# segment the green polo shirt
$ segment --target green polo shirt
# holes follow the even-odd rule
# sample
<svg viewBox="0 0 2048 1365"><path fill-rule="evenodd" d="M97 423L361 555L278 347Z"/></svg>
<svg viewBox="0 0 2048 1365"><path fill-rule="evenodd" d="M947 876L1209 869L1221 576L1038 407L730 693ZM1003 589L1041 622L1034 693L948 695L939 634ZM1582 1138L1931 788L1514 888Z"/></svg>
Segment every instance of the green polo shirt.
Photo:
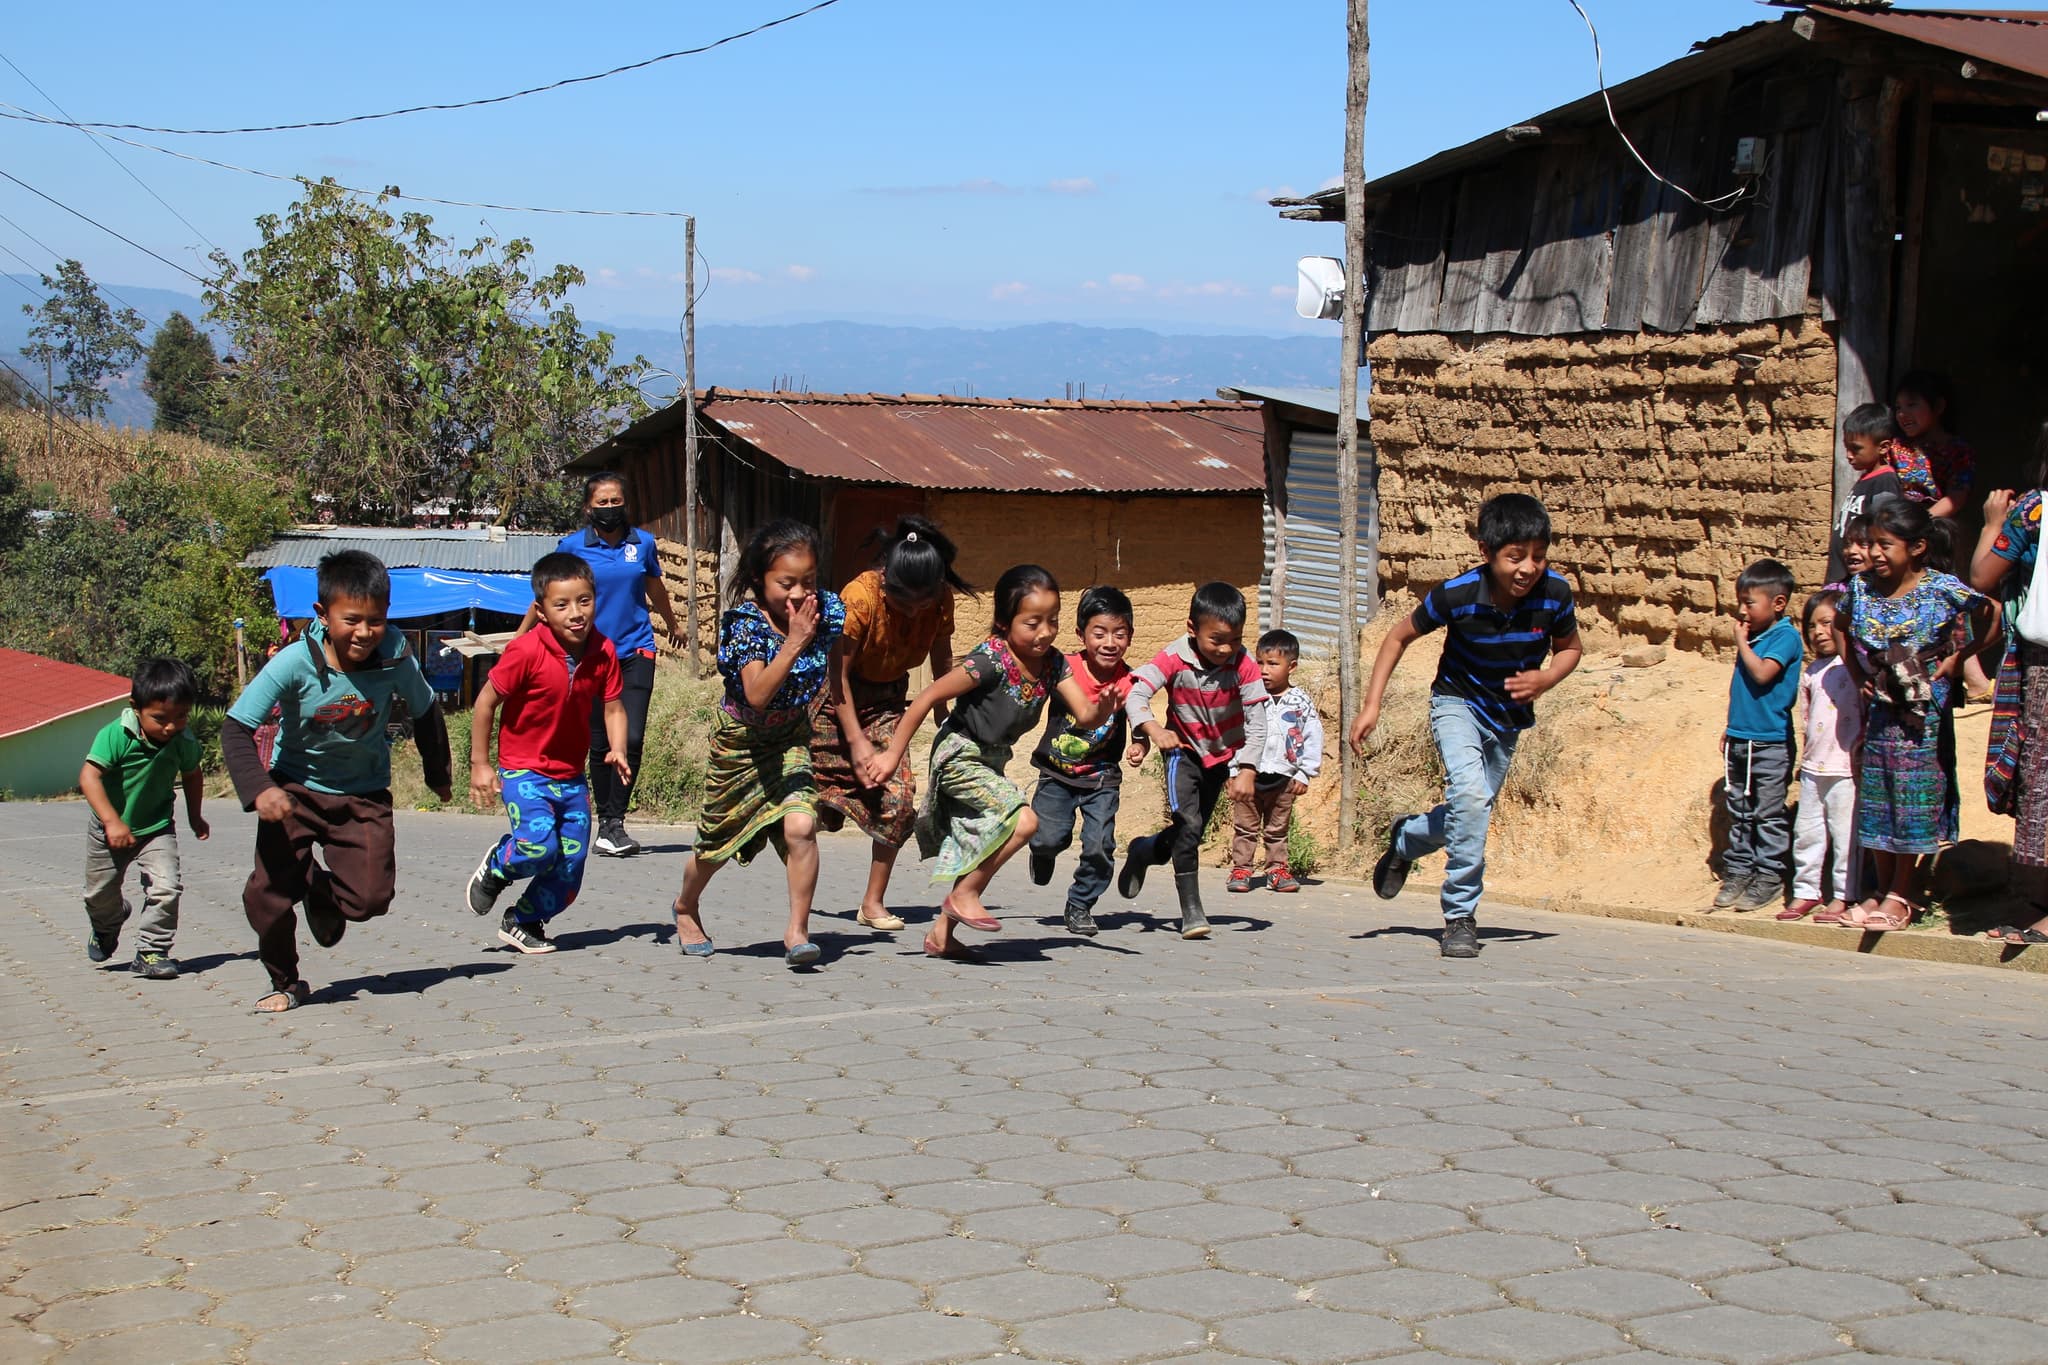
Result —
<svg viewBox="0 0 2048 1365"><path fill-rule="evenodd" d="M183 776L200 768L202 746L185 730L161 746L151 743L143 734L137 714L131 707L100 730L89 750L86 761L101 771L106 788L122 819L138 839L164 831L171 826L177 790Z"/></svg>

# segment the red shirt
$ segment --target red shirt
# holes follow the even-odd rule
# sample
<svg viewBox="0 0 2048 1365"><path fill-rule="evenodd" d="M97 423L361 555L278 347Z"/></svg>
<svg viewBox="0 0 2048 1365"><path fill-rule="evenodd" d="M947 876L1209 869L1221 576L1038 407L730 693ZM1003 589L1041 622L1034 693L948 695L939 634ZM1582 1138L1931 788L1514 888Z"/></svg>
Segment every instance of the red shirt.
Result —
<svg viewBox="0 0 2048 1365"><path fill-rule="evenodd" d="M501 700L498 764L504 770L528 770L556 780L582 777L591 740L591 718L598 700L613 701L622 695L622 673L611 641L594 631L587 640L580 659L572 664L552 630L542 623L509 644L489 673L489 682Z"/></svg>

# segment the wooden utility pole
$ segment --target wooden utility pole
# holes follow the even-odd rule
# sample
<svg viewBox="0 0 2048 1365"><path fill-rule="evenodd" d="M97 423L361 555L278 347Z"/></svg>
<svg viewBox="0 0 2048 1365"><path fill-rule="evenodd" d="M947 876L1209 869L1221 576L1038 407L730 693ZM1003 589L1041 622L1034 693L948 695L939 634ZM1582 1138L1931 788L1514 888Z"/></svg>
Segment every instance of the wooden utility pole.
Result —
<svg viewBox="0 0 2048 1365"><path fill-rule="evenodd" d="M46 467L54 470L54 420L55 416L53 378L53 360L51 355L46 352L46 379L44 395L46 414Z"/></svg>
<svg viewBox="0 0 2048 1365"><path fill-rule="evenodd" d="M685 272L686 302L683 319L684 365L683 401L685 408L685 485L686 607L684 619L692 677L703 677L699 650L698 605L698 430L695 393L695 302L694 268L696 256L694 215L685 217L686 265Z"/></svg>
<svg viewBox="0 0 2048 1365"><path fill-rule="evenodd" d="M1345 238L1342 340L1338 393L1338 511L1340 526L1339 590L1339 642L1340 736L1348 736L1359 701L1359 610L1357 572L1358 506L1358 449L1357 390L1364 343L1365 178L1363 160L1365 118L1369 78L1368 0L1348 0L1348 69L1343 177ZM1348 851L1357 836L1358 757L1349 743L1340 740L1340 851Z"/></svg>

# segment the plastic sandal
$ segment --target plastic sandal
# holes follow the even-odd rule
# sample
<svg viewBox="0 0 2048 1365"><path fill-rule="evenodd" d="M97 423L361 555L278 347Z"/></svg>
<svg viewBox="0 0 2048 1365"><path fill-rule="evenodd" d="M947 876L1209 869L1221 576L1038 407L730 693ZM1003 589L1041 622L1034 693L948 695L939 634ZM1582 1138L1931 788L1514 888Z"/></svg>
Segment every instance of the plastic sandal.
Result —
<svg viewBox="0 0 2048 1365"><path fill-rule="evenodd" d="M1817 910L1821 909L1823 903L1815 899L1806 898L1795 901L1777 914L1775 918L1782 922L1800 920Z"/></svg>
<svg viewBox="0 0 2048 1365"><path fill-rule="evenodd" d="M261 1014L283 1013L301 1007L310 1001L310 986L301 979L281 989L271 991L260 998L253 1012ZM279 1010L266 1010L262 1008L263 1002L273 998L281 998L286 1002Z"/></svg>

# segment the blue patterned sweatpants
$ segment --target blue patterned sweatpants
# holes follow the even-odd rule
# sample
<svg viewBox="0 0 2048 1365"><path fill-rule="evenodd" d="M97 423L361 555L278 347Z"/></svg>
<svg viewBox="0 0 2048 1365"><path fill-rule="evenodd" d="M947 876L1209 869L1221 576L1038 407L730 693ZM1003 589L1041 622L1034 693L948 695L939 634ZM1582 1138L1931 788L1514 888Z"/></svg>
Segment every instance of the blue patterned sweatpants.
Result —
<svg viewBox="0 0 2048 1365"><path fill-rule="evenodd" d="M501 792L512 827L490 855L490 866L509 880L531 880L511 913L516 921L545 923L568 907L579 893L588 854L591 817L590 787L585 779L555 780L529 770L500 770Z"/></svg>

